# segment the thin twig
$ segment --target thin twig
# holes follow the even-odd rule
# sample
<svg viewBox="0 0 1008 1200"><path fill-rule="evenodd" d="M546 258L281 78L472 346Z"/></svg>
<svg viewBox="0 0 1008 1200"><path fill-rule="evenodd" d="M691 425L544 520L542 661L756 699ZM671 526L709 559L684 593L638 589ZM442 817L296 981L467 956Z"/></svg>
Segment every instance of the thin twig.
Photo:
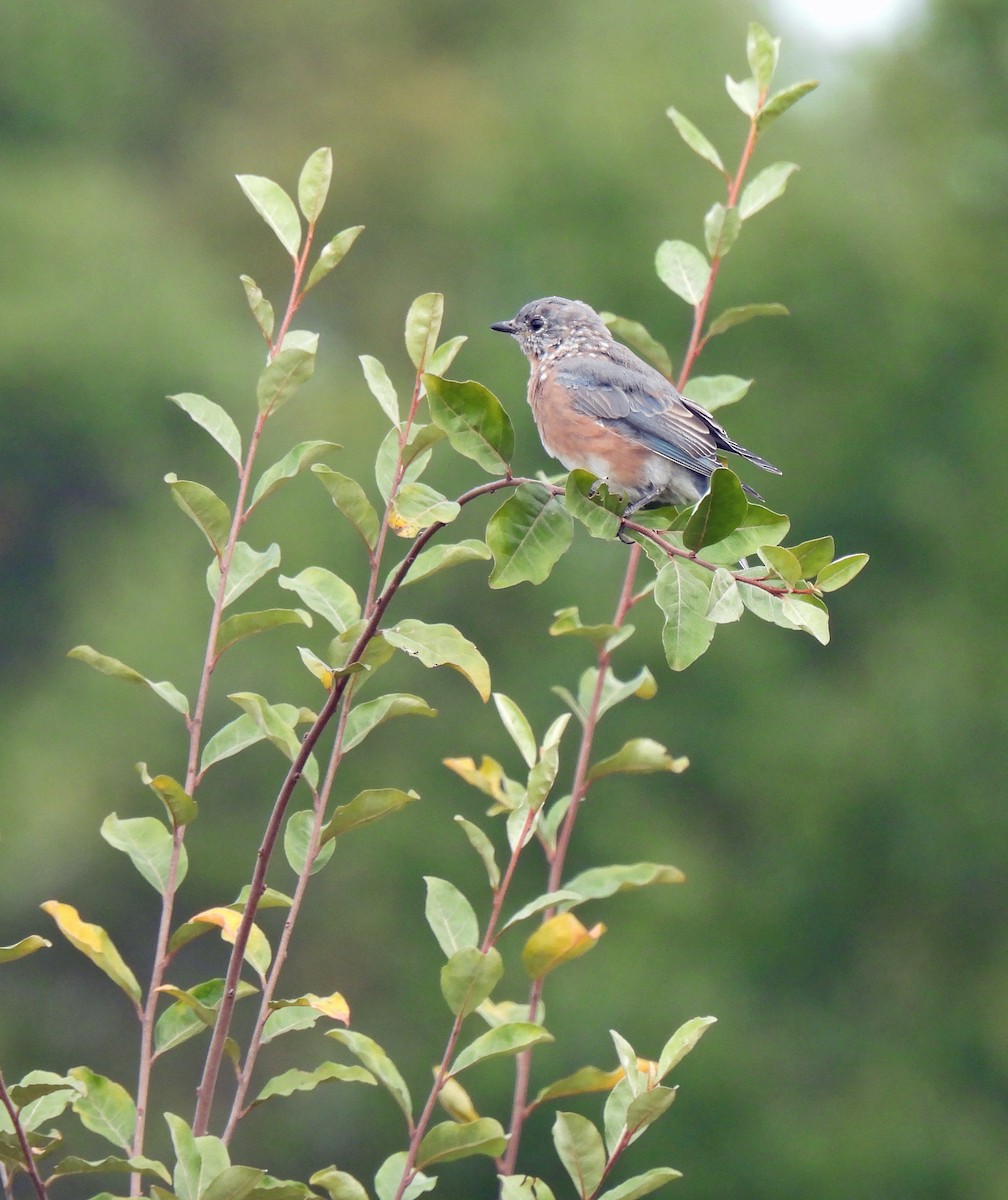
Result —
<svg viewBox="0 0 1008 1200"><path fill-rule="evenodd" d="M46 1188L37 1168L28 1138L20 1119L20 1110L13 1102L5 1083L2 1072L0 1072L0 1102L6 1110L11 1121L23 1155L25 1169L32 1183L39 1200L48 1200Z"/></svg>
<svg viewBox="0 0 1008 1200"><path fill-rule="evenodd" d="M194 1133L199 1136L207 1132L225 1042L230 1028L244 953L260 899L265 889L266 872L290 798L308 759L319 739L338 709L352 675L345 674L336 679L325 703L303 739L301 746L286 775L276 799L258 852L246 902L234 939L222 997L197 1093L197 1105L193 1122ZM347 668L358 662L375 634L387 608L422 549L446 524L437 521L418 535L374 602L372 611L347 660ZM532 481L508 476L472 488L456 500L460 506L497 491Z"/></svg>
<svg viewBox="0 0 1008 1200"><path fill-rule="evenodd" d="M550 892L559 890L573 829L581 802L587 792L590 757L599 718L600 704L613 653L604 642L599 648L597 659L597 677L586 713L578 749L570 801L551 858L546 890ZM516 1060L516 1074L507 1148L499 1163L500 1174L507 1175L514 1174L524 1121L527 1115L532 1048L520 1052ZM641 552L640 546L635 543L630 548L620 593L611 624L617 629L622 627L633 601L633 588ZM545 977L539 977L530 984L528 1003L529 1020L534 1020L540 1003ZM543 914L543 921L548 920L555 910L550 909Z"/></svg>

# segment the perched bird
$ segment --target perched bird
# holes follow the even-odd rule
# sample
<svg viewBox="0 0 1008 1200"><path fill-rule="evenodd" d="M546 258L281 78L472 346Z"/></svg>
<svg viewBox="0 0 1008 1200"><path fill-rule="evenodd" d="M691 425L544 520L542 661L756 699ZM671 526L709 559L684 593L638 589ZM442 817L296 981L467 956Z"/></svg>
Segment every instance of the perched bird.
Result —
<svg viewBox="0 0 1008 1200"><path fill-rule="evenodd" d="M651 503L693 504L708 491L710 477L720 465L717 455L727 450L770 472L781 474L774 465L732 440L708 411L682 395L669 380L614 338L601 318L587 303L551 296L524 305L512 320L492 324L491 329L512 335L530 362L528 398L544 448L568 469L585 468L607 483L611 491L628 495L625 517ZM761 499L751 487L742 485L750 496Z"/></svg>

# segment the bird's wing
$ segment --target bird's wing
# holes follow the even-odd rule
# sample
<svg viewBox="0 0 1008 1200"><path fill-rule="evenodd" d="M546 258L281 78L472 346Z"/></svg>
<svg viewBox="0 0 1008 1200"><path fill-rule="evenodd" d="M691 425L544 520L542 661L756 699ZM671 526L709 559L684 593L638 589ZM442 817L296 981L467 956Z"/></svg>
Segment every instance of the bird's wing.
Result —
<svg viewBox="0 0 1008 1200"><path fill-rule="evenodd" d="M719 464L714 453L718 444L708 420L688 406L668 381L656 371L652 376L609 359L585 355L562 360L556 367L556 379L570 395L575 410L595 419L631 440L646 446L663 457L688 469L709 476Z"/></svg>
<svg viewBox="0 0 1008 1200"><path fill-rule="evenodd" d="M584 355L564 360L557 367L557 378L571 392L575 409L610 425L624 435L647 446L669 460L709 476L719 465L717 451L727 451L738 455L767 471L780 475L779 469L732 439L723 428L704 408L683 396L663 375L643 362L623 363L618 360Z"/></svg>

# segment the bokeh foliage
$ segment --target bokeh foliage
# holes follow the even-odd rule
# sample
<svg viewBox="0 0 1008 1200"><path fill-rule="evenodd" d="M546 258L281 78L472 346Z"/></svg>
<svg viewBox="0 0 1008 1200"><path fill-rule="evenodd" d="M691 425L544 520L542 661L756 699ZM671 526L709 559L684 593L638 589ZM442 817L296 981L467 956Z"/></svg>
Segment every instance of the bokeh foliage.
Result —
<svg viewBox="0 0 1008 1200"><path fill-rule="evenodd" d="M785 468L773 504L874 554L873 571L836 606L834 644L825 650L750 622L724 632L702 663L665 685L646 711L657 735L694 765L667 788L621 784L574 848L583 867L606 860L607 818L644 858L678 862L690 879L669 904L643 893L620 902L624 926L585 994L572 967L562 999L586 1034L579 1059L600 1058L608 1038L592 1013L627 1013L619 1028L654 1052L675 1018L712 1010L720 1023L686 1067L690 1094L669 1130L691 1196L765 1197L866 1195L1002 1197L1008 1184L1005 1127L1004 762L1002 476L1008 139L1004 96L1008 14L992 0L947 0L910 41L824 70L785 45L787 79L818 72L825 82L770 153L802 162L783 207L758 215L761 236L736 251L725 303L775 296L795 315L739 331L706 365L758 379L731 430ZM522 402L523 366L481 330L536 294L564 293L641 320L675 349L689 330L649 267L660 239L691 236L710 182L661 114L674 103L723 146L736 118L717 82L753 12L736 3L640 3L619 19L594 0L576 6L368 3L344 9L311 0L284 6L14 1L0 52L2 506L4 642L3 943L34 926L41 895L87 896L92 917L149 945L142 880L126 892L95 829L104 812L140 812L133 761L169 756L161 714L62 659L76 641L111 647L156 679L190 674L203 616L191 585L203 552L157 481L214 453L163 396L187 388L223 398L250 394L255 375L227 347L252 338L237 275L269 237L233 194L237 170L291 178L312 146L333 143L339 164L329 209L370 232L309 316L335 347L297 416L320 437L335 436L336 405L360 414L359 454L381 425L354 358L362 350L392 362L408 300L434 287L448 295L447 332L470 334L463 365L508 400L525 466L546 466ZM502 737L491 713L475 717L451 679L425 690L443 715L413 740L396 727L379 733L383 767L429 772L423 800L330 873L332 895L299 936L353 983L355 1004L409 1061L392 999L414 975L435 998L430 956L415 946L423 924L419 875L474 871L455 842L417 862L416 826L459 810L464 792L436 763ZM542 589L505 592L500 607L477 605L456 576L430 602L492 653L496 685L514 695L528 676L572 677L579 660L567 644L525 637L529 622L580 595L584 620L608 620L621 547L608 576L572 552ZM91 972L63 948L64 985L40 993L33 960L5 976L0 1033L9 1070L75 1052L116 1078L127 1075L90 1007ZM326 1121L263 1119L276 1174L290 1161L349 1158L358 1114L374 1128L377 1109L343 1091ZM258 825L242 822L243 791L209 797L199 831L207 860L251 854ZM304 564L321 560L319 537L338 541L324 497L305 486L277 500L277 522L301 530ZM646 1006L622 988L648 962L663 985ZM414 1013L418 1046L442 1029L435 1003ZM191 874L185 886L194 911L215 900L213 881ZM538 728L559 711L546 693L526 702ZM296 669L278 645L277 680ZM244 687L236 664L220 693Z"/></svg>

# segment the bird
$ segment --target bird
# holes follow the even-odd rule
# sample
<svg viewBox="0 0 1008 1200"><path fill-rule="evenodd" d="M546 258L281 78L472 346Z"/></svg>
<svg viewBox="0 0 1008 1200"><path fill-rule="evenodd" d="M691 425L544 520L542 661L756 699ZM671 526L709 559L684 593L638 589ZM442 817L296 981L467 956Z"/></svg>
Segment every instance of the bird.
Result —
<svg viewBox="0 0 1008 1200"><path fill-rule="evenodd" d="M614 338L600 315L585 302L550 296L526 303L512 319L491 324L490 329L513 336L531 364L527 396L544 449L568 469L585 469L628 499L623 518L651 504L695 505L708 490L722 451L732 453L770 473L782 474L773 464L734 441L708 411L685 396L663 375ZM744 482L744 491L758 501L763 498Z"/></svg>

